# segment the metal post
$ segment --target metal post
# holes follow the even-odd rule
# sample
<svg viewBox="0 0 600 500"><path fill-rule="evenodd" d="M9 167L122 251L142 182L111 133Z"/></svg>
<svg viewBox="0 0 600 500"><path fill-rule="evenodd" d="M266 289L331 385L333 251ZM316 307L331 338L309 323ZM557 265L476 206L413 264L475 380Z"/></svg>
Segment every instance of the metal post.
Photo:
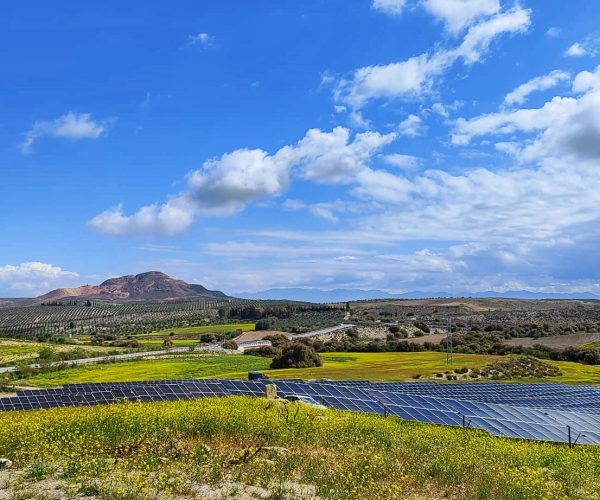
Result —
<svg viewBox="0 0 600 500"><path fill-rule="evenodd" d="M568 440L569 448L571 448L573 447L571 433L571 426L569 425L567 425L568 435Z"/></svg>
<svg viewBox="0 0 600 500"><path fill-rule="evenodd" d="M453 359L452 333L452 324L450 316L447 321L447 326L446 349L446 360L447 364L448 364L452 363Z"/></svg>
<svg viewBox="0 0 600 500"><path fill-rule="evenodd" d="M386 405L382 405L384 406L384 416L387 418L389 414L389 411Z"/></svg>

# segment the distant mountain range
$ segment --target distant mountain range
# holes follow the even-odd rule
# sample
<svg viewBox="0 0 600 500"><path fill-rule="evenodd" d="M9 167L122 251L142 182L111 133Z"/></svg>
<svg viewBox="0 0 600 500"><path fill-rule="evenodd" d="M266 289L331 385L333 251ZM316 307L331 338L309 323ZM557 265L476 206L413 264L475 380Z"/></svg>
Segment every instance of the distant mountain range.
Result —
<svg viewBox="0 0 600 500"><path fill-rule="evenodd" d="M109 279L98 285L89 285L73 288L59 288L37 298L39 302L47 302L62 301L72 299L82 299L86 300L93 299L119 302L134 301L159 301L183 299L210 300L228 297L222 292L209 290L198 284L189 284L184 281L174 279L161 272L153 271L135 275L130 275Z"/></svg>
<svg viewBox="0 0 600 500"><path fill-rule="evenodd" d="M231 297L220 291L210 290L199 284L189 284L182 280L176 280L161 272L151 271L139 274L108 279L99 285L87 285L71 288L59 288L33 299L0 299L0 307L12 307L42 302L52 302L70 300L102 300L110 302L193 300L213 300ZM232 294L237 298L257 300L291 300L320 303L383 299L413 299L462 297L467 298L498 298L535 299L600 299L600 296L589 292L575 293L550 293L523 291L524 290L500 292L488 291L474 293L462 292L451 293L445 292L430 292L418 291L394 294L381 290L347 289L339 289L326 290L314 288L273 288L259 292Z"/></svg>
<svg viewBox="0 0 600 500"><path fill-rule="evenodd" d="M327 290L303 288L275 288L253 293L236 293L235 297L257 300L261 299L276 300L292 300L312 302L340 302L360 300L389 299L412 299L461 297L478 298L495 298L538 299L600 299L600 296L588 292L576 293L554 293L532 292L523 290L500 292L488 291L473 293L464 292L460 293L414 291L400 294L393 294L380 290L346 289L339 289Z"/></svg>

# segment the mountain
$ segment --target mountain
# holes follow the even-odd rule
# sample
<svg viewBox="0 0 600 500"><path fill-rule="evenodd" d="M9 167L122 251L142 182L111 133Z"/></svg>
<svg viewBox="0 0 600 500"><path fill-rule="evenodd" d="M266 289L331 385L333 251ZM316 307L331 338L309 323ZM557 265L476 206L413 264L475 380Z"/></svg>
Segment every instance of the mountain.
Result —
<svg viewBox="0 0 600 500"><path fill-rule="evenodd" d="M241 293L235 294L236 297L257 300L263 299L268 300L292 300L323 303L362 300L389 299L413 299L467 297L472 298L509 298L537 300L542 299L582 299L587 300L600 299L600 296L588 292L574 293L555 293L533 292L524 290L503 292L487 291L471 293L467 292L460 292L454 293L417 291L395 294L380 290L346 289L339 289L327 290L308 288L276 288L252 293Z"/></svg>
<svg viewBox="0 0 600 500"><path fill-rule="evenodd" d="M87 285L75 288L59 288L37 298L40 302L50 302L68 299L97 299L120 302L127 301L155 301L185 299L208 300L228 297L222 292L209 290L199 284L189 284L184 281L174 279L161 272L153 271L135 275L130 275L109 279L98 285Z"/></svg>

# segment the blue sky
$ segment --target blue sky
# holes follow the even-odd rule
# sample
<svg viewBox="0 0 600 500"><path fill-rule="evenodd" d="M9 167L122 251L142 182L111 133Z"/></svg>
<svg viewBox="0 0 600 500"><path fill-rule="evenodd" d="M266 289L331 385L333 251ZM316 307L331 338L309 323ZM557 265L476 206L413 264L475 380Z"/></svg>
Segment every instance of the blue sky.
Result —
<svg viewBox="0 0 600 500"><path fill-rule="evenodd" d="M1 18L2 76L0 80L0 227L0 296L30 296L56 287L95 283L112 276L155 270L232 293L277 287L374 288L396 292L416 290L463 293L487 290L600 291L598 258L600 198L600 4L583 0L524 0L520 2L489 0L222 1L216 2L11 2Z"/></svg>

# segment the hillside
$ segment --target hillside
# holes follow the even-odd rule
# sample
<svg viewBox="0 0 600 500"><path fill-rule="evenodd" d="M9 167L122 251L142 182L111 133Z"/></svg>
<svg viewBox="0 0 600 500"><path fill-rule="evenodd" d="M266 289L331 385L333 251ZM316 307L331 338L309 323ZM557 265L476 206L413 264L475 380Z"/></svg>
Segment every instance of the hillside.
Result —
<svg viewBox="0 0 600 500"><path fill-rule="evenodd" d="M87 299L98 299L110 301L154 301L184 299L206 299L225 298L225 294L219 291L211 291L199 284L189 284L184 281L174 279L161 272L151 271L136 275L130 275L109 279L98 285L89 285L73 288L59 288L37 298L39 302L50 302L76 298Z"/></svg>

